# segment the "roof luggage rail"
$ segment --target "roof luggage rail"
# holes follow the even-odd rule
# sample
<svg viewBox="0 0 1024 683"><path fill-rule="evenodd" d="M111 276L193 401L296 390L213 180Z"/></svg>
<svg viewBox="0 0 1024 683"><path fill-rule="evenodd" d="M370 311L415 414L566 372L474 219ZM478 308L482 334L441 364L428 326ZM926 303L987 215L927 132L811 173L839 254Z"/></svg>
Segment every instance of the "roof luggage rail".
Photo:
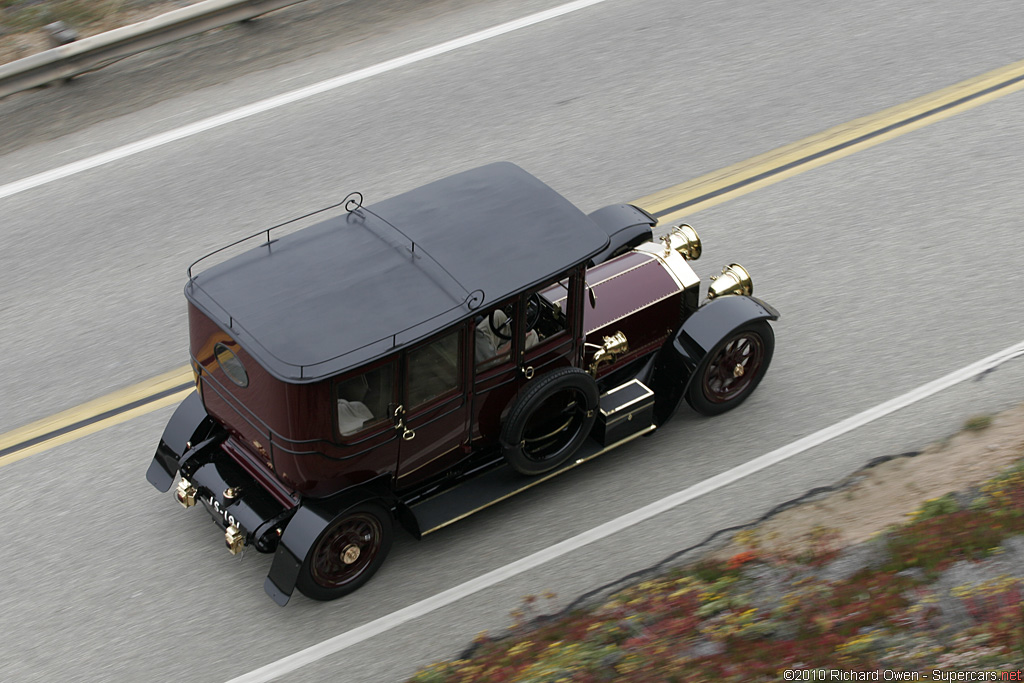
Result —
<svg viewBox="0 0 1024 683"><path fill-rule="evenodd" d="M344 200L275 225L235 241L206 254L190 264L187 270L189 281L193 279L192 269L202 261L216 254L238 245L261 235L266 235L266 245L276 241L271 239L271 232L274 230L338 207L343 205L348 213L353 213L362 206L363 196L361 192L355 191L348 194Z"/></svg>

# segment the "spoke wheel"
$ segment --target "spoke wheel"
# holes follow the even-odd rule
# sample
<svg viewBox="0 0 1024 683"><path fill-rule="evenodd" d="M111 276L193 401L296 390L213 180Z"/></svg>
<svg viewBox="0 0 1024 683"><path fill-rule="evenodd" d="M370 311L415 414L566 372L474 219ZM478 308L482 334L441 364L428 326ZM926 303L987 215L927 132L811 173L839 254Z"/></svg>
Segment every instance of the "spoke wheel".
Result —
<svg viewBox="0 0 1024 683"><path fill-rule="evenodd" d="M754 379L760 371L764 357L764 341L756 332L748 331L730 340L712 360L702 378L704 396L713 403L725 403L747 390Z"/></svg>
<svg viewBox="0 0 1024 683"><path fill-rule="evenodd" d="M737 407L752 393L763 377L770 363L774 349L774 336L768 321L756 320L739 327L724 338L705 356L693 376L687 391L687 400L697 412L707 415L716 415Z"/></svg>
<svg viewBox="0 0 1024 683"><path fill-rule="evenodd" d="M390 547L392 539L392 527L390 515L378 505L368 503L356 507L342 514L321 534L307 556L298 586L308 597L319 600L331 600L351 592L366 582L381 565Z"/></svg>

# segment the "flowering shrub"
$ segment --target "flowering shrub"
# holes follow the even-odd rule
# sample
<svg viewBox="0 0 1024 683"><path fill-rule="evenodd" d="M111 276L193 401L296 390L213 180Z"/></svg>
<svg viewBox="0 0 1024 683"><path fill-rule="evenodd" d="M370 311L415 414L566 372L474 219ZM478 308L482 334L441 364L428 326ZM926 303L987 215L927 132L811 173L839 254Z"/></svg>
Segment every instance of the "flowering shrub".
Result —
<svg viewBox="0 0 1024 683"><path fill-rule="evenodd" d="M944 621L937 593L930 582L955 561L984 559L1010 535L1024 533L1024 468L1018 467L982 486L982 495L969 509L960 510L951 496L926 502L909 523L888 533L888 561L879 569L865 568L843 581L824 581L817 570L836 555L835 536L823 529L813 533L808 551L792 557L766 555L752 531L741 537L748 549L721 561L705 561L629 587L592 608L545 622L517 638L483 642L471 659L432 665L415 674L412 683L467 683L477 681L528 683L599 683L607 680L646 683L779 681L784 670L842 667L855 670L950 668L1011 668L1024 659L1024 584L1014 576L953 590L971 620L959 633ZM777 600L757 600L759 567L782 579L782 592ZM515 613L517 631L535 611L537 599L530 595Z"/></svg>

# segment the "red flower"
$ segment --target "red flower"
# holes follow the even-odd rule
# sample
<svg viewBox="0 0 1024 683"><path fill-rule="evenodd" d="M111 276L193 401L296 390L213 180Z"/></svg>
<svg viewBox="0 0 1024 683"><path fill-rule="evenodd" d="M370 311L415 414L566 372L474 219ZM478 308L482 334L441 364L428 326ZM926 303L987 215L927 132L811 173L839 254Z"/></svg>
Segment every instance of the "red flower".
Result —
<svg viewBox="0 0 1024 683"><path fill-rule="evenodd" d="M750 562L758 558L755 553L751 551L743 551L732 556L728 561L726 566L730 570L737 569Z"/></svg>

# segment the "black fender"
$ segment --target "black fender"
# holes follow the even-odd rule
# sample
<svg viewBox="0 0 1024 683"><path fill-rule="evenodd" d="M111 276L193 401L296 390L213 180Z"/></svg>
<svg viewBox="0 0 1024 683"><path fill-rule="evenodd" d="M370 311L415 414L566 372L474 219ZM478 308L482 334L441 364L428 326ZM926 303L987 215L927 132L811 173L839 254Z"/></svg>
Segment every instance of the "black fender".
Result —
<svg viewBox="0 0 1024 683"><path fill-rule="evenodd" d="M653 240L653 226L657 224L657 219L642 209L630 204L620 204L605 207L587 215L609 235L609 243L604 250L594 256L589 265L593 266L608 260L628 251L643 243Z"/></svg>
<svg viewBox="0 0 1024 683"><path fill-rule="evenodd" d="M169 490L181 464L189 443L195 444L209 437L217 426L207 413L198 392L193 391L177 407L166 427L146 475L148 481L156 488L162 492Z"/></svg>
<svg viewBox="0 0 1024 683"><path fill-rule="evenodd" d="M325 498L304 500L286 525L274 555L270 570L264 582L265 592L280 606L286 605L294 591L300 572L309 552L322 532L342 513L362 503L369 501L381 501L386 509L393 509L394 503L390 487L390 475L383 475L368 482Z"/></svg>
<svg viewBox="0 0 1024 683"><path fill-rule="evenodd" d="M654 422L659 426L670 418L687 389L695 371L705 356L725 337L742 325L755 320L776 320L780 315L775 308L754 296L728 295L713 299L702 305L686 319L674 336L666 342L649 368L643 382L655 392Z"/></svg>

